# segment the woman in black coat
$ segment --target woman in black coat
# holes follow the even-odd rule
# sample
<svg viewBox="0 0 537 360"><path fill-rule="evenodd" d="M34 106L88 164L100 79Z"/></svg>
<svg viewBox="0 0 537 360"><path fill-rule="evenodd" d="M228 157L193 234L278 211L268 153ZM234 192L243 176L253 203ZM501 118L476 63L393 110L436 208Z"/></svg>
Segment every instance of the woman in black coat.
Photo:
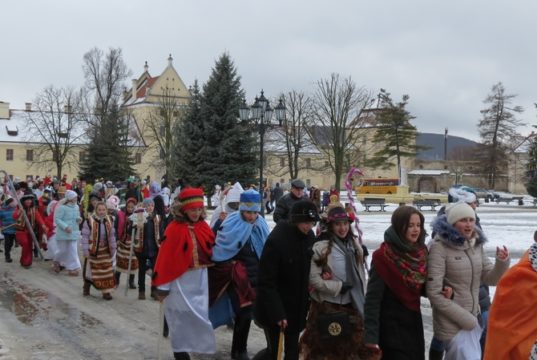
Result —
<svg viewBox="0 0 537 360"><path fill-rule="evenodd" d="M267 359L276 359L280 329L285 329L285 360L298 360L298 341L300 332L304 330L309 303L308 292L310 265L312 253L311 248L314 241L313 227L319 219L316 206L308 200L301 200L294 204L291 210L290 222L280 220L267 239L260 261L257 290L257 297L254 312L256 322L263 327L268 343Z"/></svg>

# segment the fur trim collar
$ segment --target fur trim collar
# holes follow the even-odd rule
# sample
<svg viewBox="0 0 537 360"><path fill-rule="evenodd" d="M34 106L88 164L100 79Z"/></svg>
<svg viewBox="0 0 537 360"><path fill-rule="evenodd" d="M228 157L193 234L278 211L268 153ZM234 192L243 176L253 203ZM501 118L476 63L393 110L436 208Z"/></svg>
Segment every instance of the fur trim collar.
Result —
<svg viewBox="0 0 537 360"><path fill-rule="evenodd" d="M437 238L445 244L449 246L458 248L465 247L466 240L452 225L447 222L447 215L441 215L434 219L431 225L432 227L433 233L437 233L436 234L435 238ZM474 229L476 233L476 246L487 242L487 239L482 231L479 227L475 226Z"/></svg>

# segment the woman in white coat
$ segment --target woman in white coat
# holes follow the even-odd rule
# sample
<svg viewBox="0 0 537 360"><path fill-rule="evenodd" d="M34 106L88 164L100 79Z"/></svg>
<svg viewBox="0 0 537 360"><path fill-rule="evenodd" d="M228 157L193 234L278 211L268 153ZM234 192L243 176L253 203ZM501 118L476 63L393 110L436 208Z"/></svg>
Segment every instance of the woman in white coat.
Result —
<svg viewBox="0 0 537 360"><path fill-rule="evenodd" d="M77 202L78 197L77 193L71 190L66 191L65 198L60 201L54 215L54 222L56 226L56 240L58 249L54 257L54 270L59 273L60 264L64 265L70 276L78 276L79 272L81 266L77 250L77 246L81 236L79 226L82 220Z"/></svg>

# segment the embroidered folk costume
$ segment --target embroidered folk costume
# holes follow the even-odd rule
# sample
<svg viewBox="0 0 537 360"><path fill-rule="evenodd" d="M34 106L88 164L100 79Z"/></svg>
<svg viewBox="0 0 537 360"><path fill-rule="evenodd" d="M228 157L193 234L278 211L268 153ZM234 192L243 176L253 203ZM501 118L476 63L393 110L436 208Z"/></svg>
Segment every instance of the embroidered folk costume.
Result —
<svg viewBox="0 0 537 360"><path fill-rule="evenodd" d="M82 246L85 258L84 263L84 294L89 296L89 283L103 293L103 298L107 300L111 299L110 295L115 286L115 282L113 270L113 257L116 251L116 241L113 220L110 216L106 215L99 217L96 212L87 219L83 226L82 233ZM106 208L104 203L100 203L96 206Z"/></svg>
<svg viewBox="0 0 537 360"><path fill-rule="evenodd" d="M24 209L23 210L19 209L15 210L13 217L16 221L16 240L22 248L20 263L22 266L27 268L32 265L32 259L33 239L31 234L27 228L23 212L25 212L31 226L32 230L37 237L41 231L47 232L48 230L42 217L39 213L34 205L34 198L33 194L28 194L21 197L20 201Z"/></svg>

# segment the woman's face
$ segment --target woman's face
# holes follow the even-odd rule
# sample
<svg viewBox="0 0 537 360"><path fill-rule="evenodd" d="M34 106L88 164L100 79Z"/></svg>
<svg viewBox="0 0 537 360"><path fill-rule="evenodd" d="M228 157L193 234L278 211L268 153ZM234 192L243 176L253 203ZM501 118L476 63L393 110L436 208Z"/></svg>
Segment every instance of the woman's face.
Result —
<svg viewBox="0 0 537 360"><path fill-rule="evenodd" d="M147 213L153 213L154 209L154 203L150 203L145 206L145 208Z"/></svg>
<svg viewBox="0 0 537 360"><path fill-rule="evenodd" d="M99 217L103 217L107 215L107 209L105 205L102 204L98 206L95 211L98 218Z"/></svg>
<svg viewBox="0 0 537 360"><path fill-rule="evenodd" d="M418 240L420 236L421 232L421 220L419 215L417 214L412 214L407 225L405 236L406 241L410 242L411 243L416 243Z"/></svg>
<svg viewBox="0 0 537 360"><path fill-rule="evenodd" d="M464 218L459 220L453 225L457 231L467 239L470 239L472 235L475 228L475 219L473 218Z"/></svg>
<svg viewBox="0 0 537 360"><path fill-rule="evenodd" d="M189 209L185 211L188 218L193 223L198 221L199 220L203 210L203 208L192 208L194 209Z"/></svg>
<svg viewBox="0 0 537 360"><path fill-rule="evenodd" d="M92 197L90 201L90 203L94 208L96 204L99 200L97 199L98 198Z"/></svg>
<svg viewBox="0 0 537 360"><path fill-rule="evenodd" d="M128 202L130 203L127 203L126 207L126 211L128 214L132 214L134 210L135 206L133 202Z"/></svg>
<svg viewBox="0 0 537 360"><path fill-rule="evenodd" d="M251 224L255 223L255 222L257 218L257 212L251 211L242 211L242 215L245 221Z"/></svg>
<svg viewBox="0 0 537 360"><path fill-rule="evenodd" d="M332 231L333 231L335 235L342 239L346 237L348 233L350 228L350 224L349 221L345 220L343 221L335 221L332 225Z"/></svg>

